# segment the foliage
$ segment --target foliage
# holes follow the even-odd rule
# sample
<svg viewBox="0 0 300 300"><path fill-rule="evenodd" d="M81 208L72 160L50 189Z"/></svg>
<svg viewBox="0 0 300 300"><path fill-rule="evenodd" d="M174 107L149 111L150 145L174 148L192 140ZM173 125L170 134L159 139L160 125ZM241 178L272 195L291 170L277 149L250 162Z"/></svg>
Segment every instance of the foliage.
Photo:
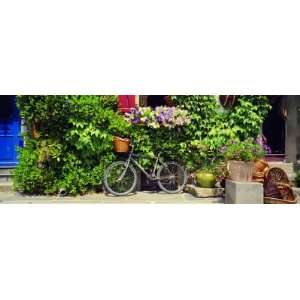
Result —
<svg viewBox="0 0 300 300"><path fill-rule="evenodd" d="M98 189L101 183L105 167L115 159L112 146L112 139L115 134L129 135L130 124L114 110L116 106L116 96L18 96L18 105L29 129L33 122L38 124L39 135L37 139L33 138L29 130L25 137L26 146L20 150L20 162L15 171L15 189L27 193L58 193L61 188L72 194L83 193L93 189Z"/></svg>
<svg viewBox="0 0 300 300"><path fill-rule="evenodd" d="M233 140L229 141L228 144L223 147L220 151L223 155L226 161L230 160L245 161L254 161L261 158L265 156L265 152L262 147L258 144L252 139L248 139L244 141L239 141Z"/></svg>
<svg viewBox="0 0 300 300"><path fill-rule="evenodd" d="M296 175L295 181L296 185L296 186L300 188L300 171L298 171Z"/></svg>
<svg viewBox="0 0 300 300"><path fill-rule="evenodd" d="M70 127L65 134L65 140L73 149L77 154L78 157L90 167L94 165L103 159L103 156L108 157L110 162L114 159L112 142L114 135L127 136L129 133L130 125L123 117L112 110L107 108L106 109L99 105L96 98L91 99L73 98L71 104L70 114L68 119Z"/></svg>
<svg viewBox="0 0 300 300"><path fill-rule="evenodd" d="M215 126L216 118L217 120L219 106L218 105L215 96L189 95L181 95L179 96L172 96L172 100L174 104L189 112L191 121L189 125L185 127L185 134L189 140L196 139L201 139L206 136L211 129Z"/></svg>
<svg viewBox="0 0 300 300"><path fill-rule="evenodd" d="M228 125L241 141L250 137L254 138L257 137L260 132L262 123L268 112L270 108L267 97L265 96L238 96L238 105L234 106L232 110L228 114Z"/></svg>
<svg viewBox="0 0 300 300"><path fill-rule="evenodd" d="M20 150L20 154L18 167L14 171L14 188L19 191L26 193L36 194L47 193L45 194L54 192L52 187L55 186L56 177L54 171L50 169L40 166L38 162L38 153L34 151L33 142L31 144L24 148Z"/></svg>
<svg viewBox="0 0 300 300"><path fill-rule="evenodd" d="M188 115L188 111L179 108L173 107L163 106L159 106L154 110L150 107L136 107L131 110L131 112L126 114L126 117L130 123L134 125L139 124L144 125L148 127L156 129L161 127L172 128L188 125L190 123L190 119Z"/></svg>
<svg viewBox="0 0 300 300"><path fill-rule="evenodd" d="M267 143L266 137L264 135L260 134L257 138L256 141L260 146L261 144L261 146L267 154L272 154L272 150L268 144Z"/></svg>
<svg viewBox="0 0 300 300"><path fill-rule="evenodd" d="M230 109L226 110L222 109L213 96L174 96L174 102L191 111L191 124L184 128L187 139L181 143L180 152L189 169L194 170L217 161L222 160L222 154L219 150L230 140L243 141L249 138L256 138L260 132L263 121L267 114L270 108L267 97L263 96L238 96L236 105Z"/></svg>
<svg viewBox="0 0 300 300"><path fill-rule="evenodd" d="M184 95L171 97L177 108L158 108L155 112L145 109L154 119L158 126L144 126L132 124L117 112L117 96L18 96L18 106L29 130L25 137L26 147L20 150L19 164L15 171L14 183L17 190L29 193L58 193L61 188L72 194L84 193L100 188L104 171L107 165L117 158L113 151L112 136L130 137L135 152L145 155L139 162L145 167L150 167L153 162L154 156L161 152L165 160L175 160L185 164L191 170L209 168L213 169L215 174L220 177L225 176L224 160L239 153L240 159L250 160L262 154L253 153L256 146L250 149L248 138L255 139L258 135L262 122L269 109L267 98L263 96L239 96L237 103L231 110L223 110L214 96ZM30 130L33 124L38 132L35 139ZM235 144L227 145L228 140L235 140ZM220 149L225 149L226 144L229 150L223 153ZM236 151L228 152L232 147L237 147Z"/></svg>
<svg viewBox="0 0 300 300"><path fill-rule="evenodd" d="M181 162L185 161L183 155L179 154L180 146L180 141L186 140L184 134L181 128L177 128L171 129L162 127L157 129L150 128L143 126L136 125L132 127L131 134L131 140L134 147L134 151L144 155L144 157L139 159L139 162L145 167L149 167L154 162L153 157L159 153L160 153L165 160L175 160Z"/></svg>

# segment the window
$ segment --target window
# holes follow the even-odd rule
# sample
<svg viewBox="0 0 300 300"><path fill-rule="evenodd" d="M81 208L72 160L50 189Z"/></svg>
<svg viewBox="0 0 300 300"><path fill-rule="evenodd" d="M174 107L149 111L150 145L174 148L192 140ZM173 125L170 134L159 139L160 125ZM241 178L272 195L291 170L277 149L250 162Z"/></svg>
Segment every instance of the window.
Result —
<svg viewBox="0 0 300 300"><path fill-rule="evenodd" d="M12 116L13 112L13 101L11 96L0 96L0 103L1 107L0 112L0 120L5 121L9 120Z"/></svg>
<svg viewBox="0 0 300 300"><path fill-rule="evenodd" d="M142 95L138 96L132 95L119 95L118 98L118 105L119 111L124 113L128 112L137 105L142 106L142 107L149 106L153 108L154 109L158 106L173 106L172 100L170 96L164 95Z"/></svg>
<svg viewBox="0 0 300 300"><path fill-rule="evenodd" d="M228 108L233 107L236 102L236 101L238 97L237 95L221 95L220 97L219 95L219 100L222 106L226 108Z"/></svg>
<svg viewBox="0 0 300 300"><path fill-rule="evenodd" d="M139 102L140 106L149 106L153 108L154 109L158 106L173 106L173 104L170 96L164 95L142 95L141 97L140 95L140 100Z"/></svg>

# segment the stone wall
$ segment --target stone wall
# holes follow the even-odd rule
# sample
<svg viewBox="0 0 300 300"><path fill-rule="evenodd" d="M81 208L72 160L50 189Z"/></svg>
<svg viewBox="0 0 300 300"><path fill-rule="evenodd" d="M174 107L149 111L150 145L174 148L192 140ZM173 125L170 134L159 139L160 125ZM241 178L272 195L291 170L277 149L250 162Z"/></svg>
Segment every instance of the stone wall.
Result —
<svg viewBox="0 0 300 300"><path fill-rule="evenodd" d="M286 134L286 162L295 162L300 161L300 96L287 96L286 100L287 110Z"/></svg>

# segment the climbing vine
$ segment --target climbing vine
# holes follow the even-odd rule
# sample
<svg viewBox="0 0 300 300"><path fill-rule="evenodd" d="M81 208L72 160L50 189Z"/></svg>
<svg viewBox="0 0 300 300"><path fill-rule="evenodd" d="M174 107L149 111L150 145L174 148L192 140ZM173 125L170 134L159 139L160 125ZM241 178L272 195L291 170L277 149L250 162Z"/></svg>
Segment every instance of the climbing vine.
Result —
<svg viewBox="0 0 300 300"><path fill-rule="evenodd" d="M176 160L186 165L189 169L193 170L213 161L222 161L221 147L229 140L243 141L249 138L256 138L259 132L263 121L270 108L267 97L263 96L239 96L231 109L222 109L215 96L188 95L172 96L172 100L175 105L188 111L189 121L184 127L166 128L149 128L145 126L131 124L117 110L117 96L77 96L67 95L49 96L18 96L17 101L21 115L27 127L27 132L25 136L25 147L19 150L19 162L14 175L14 185L16 190L27 193L46 194L56 194L62 189L71 194L85 193L94 190L101 190L102 179L106 166L118 158L113 151L113 136L130 137L134 146L135 152L145 154L139 161L146 167L151 166L154 155L161 151L166 160Z"/></svg>

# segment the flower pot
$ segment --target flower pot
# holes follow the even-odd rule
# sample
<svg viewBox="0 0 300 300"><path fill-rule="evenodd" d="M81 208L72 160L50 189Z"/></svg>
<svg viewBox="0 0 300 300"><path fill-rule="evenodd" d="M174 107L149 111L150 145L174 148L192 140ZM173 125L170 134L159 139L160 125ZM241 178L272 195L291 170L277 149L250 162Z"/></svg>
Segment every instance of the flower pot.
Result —
<svg viewBox="0 0 300 300"><path fill-rule="evenodd" d="M240 182L252 181L253 174L254 168L254 162L234 161L233 160L228 162L228 166L229 178L230 179L234 181L242 181Z"/></svg>
<svg viewBox="0 0 300 300"><path fill-rule="evenodd" d="M117 153L128 153L129 151L130 143L130 139L117 137L115 136L113 140L114 151Z"/></svg>
<svg viewBox="0 0 300 300"><path fill-rule="evenodd" d="M201 171L203 172L198 172L196 175L196 182L199 187L207 188L211 188L215 187L216 183L216 177L214 174L207 172Z"/></svg>

